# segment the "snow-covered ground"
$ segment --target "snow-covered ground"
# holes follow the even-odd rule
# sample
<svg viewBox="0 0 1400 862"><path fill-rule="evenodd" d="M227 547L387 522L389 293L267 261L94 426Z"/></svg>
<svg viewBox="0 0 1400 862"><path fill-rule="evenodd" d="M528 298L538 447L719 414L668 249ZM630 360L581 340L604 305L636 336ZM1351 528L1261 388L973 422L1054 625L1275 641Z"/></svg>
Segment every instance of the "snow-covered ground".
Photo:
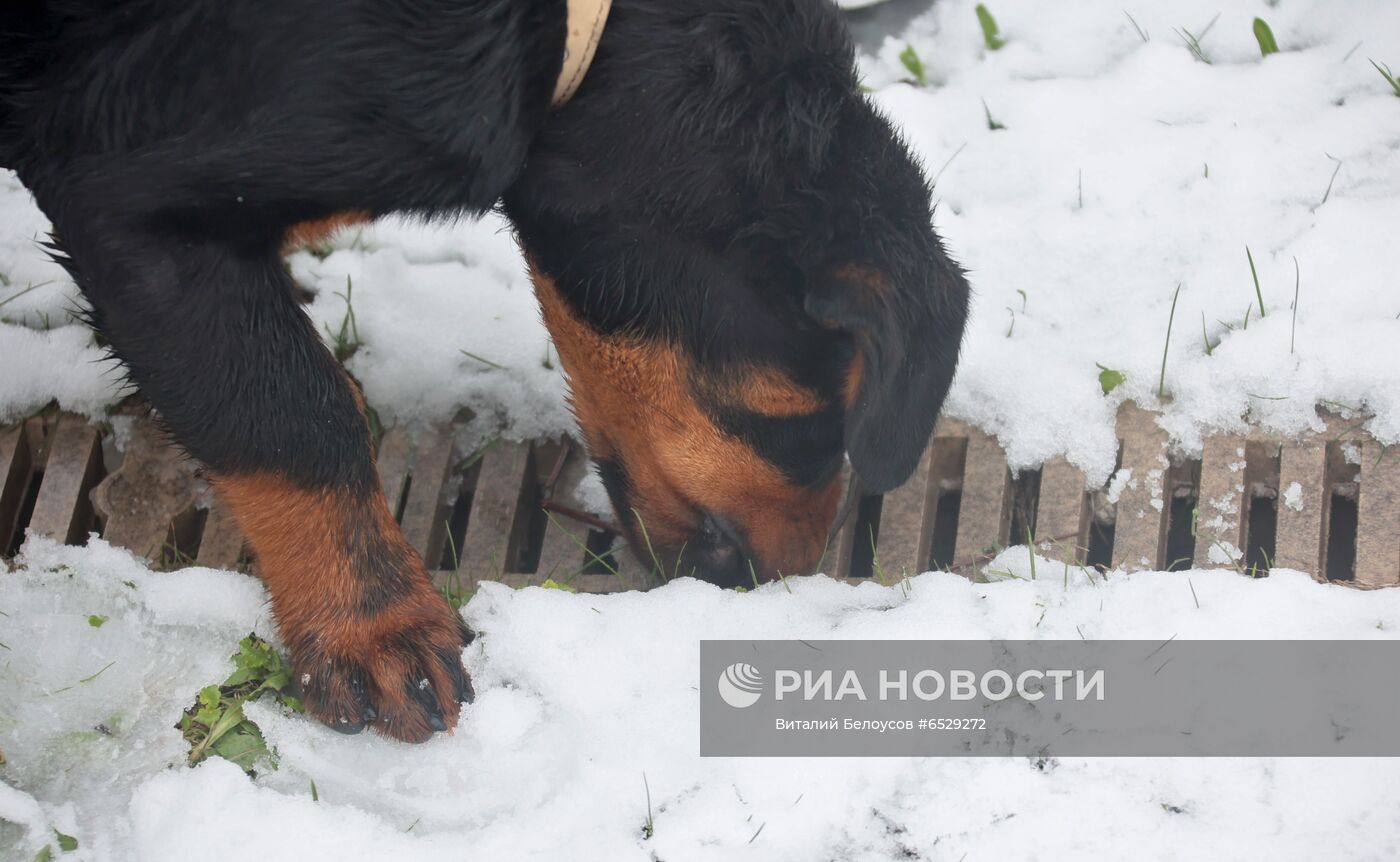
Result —
<svg viewBox="0 0 1400 862"><path fill-rule="evenodd" d="M0 818L36 823L28 838L0 825L0 858L29 858L55 829L78 838L86 859L189 860L198 848L236 848L240 859L712 860L1059 859L1389 859L1400 853L1400 772L1390 760L1228 759L698 758L698 652L701 638L1028 638L1392 638L1400 627L1400 591L1358 592L1281 570L1260 581L1221 571L1088 578L1042 558L1041 579L975 584L953 574L926 574L901 585L852 587L819 576L740 593L685 579L647 593L592 596L485 585L465 610L482 637L466 654L479 695L452 735L415 748L365 735L348 737L261 704L249 710L279 754L280 767L253 782L224 760L183 768L184 744L172 726L198 689L227 675L236 641L250 630L272 635L262 592L248 576L198 569L156 574L99 541L83 550L32 540L17 572L7 578L0 638L8 647L0 677L0 742L10 763L0 775L29 796L0 791ZM1029 561L1024 548L1007 551L992 567L1028 576ZM111 617L100 629L88 624L92 613ZM654 834L645 838L649 795Z"/></svg>
<svg viewBox="0 0 1400 862"><path fill-rule="evenodd" d="M1281 571L1259 582L1222 571L972 584L952 575L926 574L901 587L849 587L814 577L739 595L685 580L644 595L596 596L484 587L464 611L484 636L467 654L480 696L453 735L415 749L366 736L346 738L264 706L253 710L282 764L253 783L223 761L186 770L176 720L197 689L222 678L241 634L272 634L260 586L243 575L200 570L155 574L99 542L86 550L31 543L0 593L0 818L31 827L0 824L0 858L31 859L56 828L80 840L72 859L183 859L233 848L260 858L589 859L1389 858L1400 855L1400 772L1389 760L1192 760L698 759L696 682L699 638L1392 637L1400 630L1400 592L1358 593ZM1400 102L1368 59L1400 69L1400 11L1391 0L1043 4L1034 0L993 0L1005 48L986 51L971 0L942 0L862 65L873 99L899 123L937 181L937 225L975 284L975 311L949 411L998 434L1015 466L1064 452L1099 482L1113 469L1113 410L1126 397L1154 406L1170 307L1181 284L1166 367L1164 425L1189 450L1210 430L1251 422L1293 431L1309 424L1318 401L1368 410L1376 437L1400 443ZM522 437L568 430L562 383L508 230L493 220L447 227L386 223L339 237L328 257L297 253L293 272L319 295L309 309L319 325L339 329L349 281L362 346L349 363L385 420L446 417L462 406ZM58 400L64 407L98 417L117 397L116 380L86 331L67 317L76 292L34 243L47 226L13 178L0 178L0 422ZM1261 59L1250 27L1255 14L1268 20L1283 52ZM925 65L926 87L902 83L906 44ZM1105 398L1097 364L1122 371L1127 381ZM1012 550L992 568L1027 570L1026 550ZM1176 29L1200 35L1219 12L1195 59ZM1257 264L1265 314L1256 298L1245 246ZM649 791L655 832L645 839Z"/></svg>

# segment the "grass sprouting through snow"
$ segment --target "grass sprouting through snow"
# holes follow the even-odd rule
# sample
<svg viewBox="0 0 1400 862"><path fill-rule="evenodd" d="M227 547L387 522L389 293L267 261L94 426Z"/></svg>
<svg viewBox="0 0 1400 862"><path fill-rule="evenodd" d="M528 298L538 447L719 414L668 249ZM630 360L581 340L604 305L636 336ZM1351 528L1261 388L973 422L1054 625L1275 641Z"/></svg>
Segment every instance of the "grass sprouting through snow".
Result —
<svg viewBox="0 0 1400 862"><path fill-rule="evenodd" d="M1290 354L1293 354L1296 340L1296 325L1300 286L1300 268L1296 255L1293 259L1295 266L1295 295L1292 307L1292 321L1290 337Z"/></svg>
<svg viewBox="0 0 1400 862"><path fill-rule="evenodd" d="M1373 59L1368 59L1371 63L1381 75L1392 89L1396 96L1400 98L1400 81L1390 69L1388 65L1378 63Z"/></svg>
<svg viewBox="0 0 1400 862"><path fill-rule="evenodd" d="M353 293L353 285L351 277L346 275L346 291L333 294L344 300L346 309L338 330L333 333L327 326L326 330L332 341L332 351L337 361L342 364L352 357L362 346L352 301Z"/></svg>
<svg viewBox="0 0 1400 862"><path fill-rule="evenodd" d="M468 358L494 369L501 370L505 370L505 367L499 364L461 348L458 352Z"/></svg>
<svg viewBox="0 0 1400 862"><path fill-rule="evenodd" d="M653 837L655 833L652 807L649 790L649 785L645 773L643 773L644 788L646 796L647 808L647 816L642 830L644 839L649 839Z"/></svg>
<svg viewBox="0 0 1400 862"><path fill-rule="evenodd" d="M1262 293L1259 279L1255 263L1253 259L1251 250L1246 245L1246 251L1257 299L1258 299L1260 311L1260 318L1266 317L1265 307L1262 297ZM1246 329L1247 327L1248 311L1246 317Z"/></svg>
<svg viewBox="0 0 1400 862"><path fill-rule="evenodd" d="M1207 35L1219 18L1219 13L1201 30L1200 34L1195 34L1185 28L1177 28L1176 32L1186 45L1196 60L1209 65L1211 61L1205 53L1202 47L1201 42Z"/></svg>
<svg viewBox="0 0 1400 862"><path fill-rule="evenodd" d="M654 549L644 522L642 515L636 508L631 508L636 519L649 555L657 575L665 582L666 576L666 572Z"/></svg>
<svg viewBox="0 0 1400 862"><path fill-rule="evenodd" d="M1204 311L1201 312L1202 332L1205 351L1208 356L1213 355L1214 345L1212 345L1207 332Z"/></svg>
<svg viewBox="0 0 1400 862"><path fill-rule="evenodd" d="M1315 209L1325 204L1329 198L1336 178L1342 165L1343 161L1324 152L1325 156L1336 163L1323 197Z"/></svg>
<svg viewBox="0 0 1400 862"><path fill-rule="evenodd" d="M1181 287L1179 283L1174 293L1164 345L1163 356L1157 394L1159 400L1165 398L1165 377L1170 339L1175 310Z"/></svg>
<svg viewBox="0 0 1400 862"><path fill-rule="evenodd" d="M1003 130L1007 128L1006 126L997 120L992 115L985 99L982 102L987 123L989 130Z"/></svg>
<svg viewBox="0 0 1400 862"><path fill-rule="evenodd" d="M926 87L928 83L926 67L911 44L907 44L899 56L900 61L912 76L912 82L921 87Z"/></svg>
<svg viewBox="0 0 1400 862"><path fill-rule="evenodd" d="M1005 45L1005 40L1000 37L998 24L986 6L979 3L975 8L975 10L986 48L993 51L998 50Z"/></svg>
<svg viewBox="0 0 1400 862"><path fill-rule="evenodd" d="M938 180L946 170L957 157L966 147L968 143L965 141L943 164L931 179L930 186L936 186Z"/></svg>
<svg viewBox="0 0 1400 862"><path fill-rule="evenodd" d="M1269 25L1262 18L1256 17L1253 21L1253 32L1260 49L1261 57L1266 57L1271 54L1278 53L1279 49L1273 33Z"/></svg>
<svg viewBox="0 0 1400 862"><path fill-rule="evenodd" d="M1147 32L1140 27L1134 18L1124 9L1123 13L1128 19L1143 42L1146 43L1150 41L1150 38Z"/></svg>

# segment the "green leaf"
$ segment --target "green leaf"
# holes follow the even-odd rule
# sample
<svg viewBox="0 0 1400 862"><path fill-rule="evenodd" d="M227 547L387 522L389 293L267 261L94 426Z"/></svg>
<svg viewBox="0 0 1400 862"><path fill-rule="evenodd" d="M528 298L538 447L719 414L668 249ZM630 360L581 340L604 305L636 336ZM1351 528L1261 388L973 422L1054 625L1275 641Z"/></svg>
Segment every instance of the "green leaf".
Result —
<svg viewBox="0 0 1400 862"><path fill-rule="evenodd" d="M1123 383L1126 380L1126 376L1123 372L1095 363L1101 370L1098 377L1103 393L1107 395Z"/></svg>
<svg viewBox="0 0 1400 862"><path fill-rule="evenodd" d="M290 684L291 680L290 675L285 669L278 669L268 675L256 691L271 690L275 692L279 692Z"/></svg>
<svg viewBox="0 0 1400 862"><path fill-rule="evenodd" d="M906 44L905 49L900 53L899 59L912 76L915 83L919 86L927 86L927 76L925 67L912 45Z"/></svg>
<svg viewBox="0 0 1400 862"><path fill-rule="evenodd" d="M33 859L33 862L50 862L53 858L53 852L50 845L45 845L36 855Z"/></svg>
<svg viewBox="0 0 1400 862"><path fill-rule="evenodd" d="M60 850L64 852L71 852L77 849L79 845L78 841L75 837L62 833L55 829L54 831Z"/></svg>
<svg viewBox="0 0 1400 862"><path fill-rule="evenodd" d="M1005 40L1000 37L997 23L985 4L979 3L975 9L986 47L990 50L998 50L1005 45Z"/></svg>
<svg viewBox="0 0 1400 862"><path fill-rule="evenodd" d="M208 708L213 709L218 707L221 699L219 687L215 685L210 685L200 690L197 696L199 703Z"/></svg>
<svg viewBox="0 0 1400 862"><path fill-rule="evenodd" d="M239 726L245 720L241 703L234 703L224 710L217 720L210 728L208 745L212 747L225 735Z"/></svg>
<svg viewBox="0 0 1400 862"><path fill-rule="evenodd" d="M577 589L569 584L557 582L551 578L547 578L540 586L545 589L553 589L571 593L576 593Z"/></svg>
<svg viewBox="0 0 1400 862"><path fill-rule="evenodd" d="M1261 52L1261 56L1266 57L1271 54L1278 53L1279 49L1273 33L1270 27L1262 18L1256 17L1253 22L1253 31Z"/></svg>
<svg viewBox="0 0 1400 862"><path fill-rule="evenodd" d="M88 620L89 625L94 628L99 628L109 620L108 615L101 615L95 614L93 615L89 615Z"/></svg>
<svg viewBox="0 0 1400 862"><path fill-rule="evenodd" d="M228 734L212 747L212 753L234 763L246 772L251 772L255 764L270 753L260 731L255 724L249 721L243 721L237 728L235 732Z"/></svg>

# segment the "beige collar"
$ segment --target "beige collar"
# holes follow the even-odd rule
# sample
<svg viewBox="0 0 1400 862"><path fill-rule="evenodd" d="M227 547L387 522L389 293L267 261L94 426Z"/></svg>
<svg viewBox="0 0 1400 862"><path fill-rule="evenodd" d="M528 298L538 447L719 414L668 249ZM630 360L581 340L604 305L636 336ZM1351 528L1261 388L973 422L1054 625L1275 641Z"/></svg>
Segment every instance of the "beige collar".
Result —
<svg viewBox="0 0 1400 862"><path fill-rule="evenodd" d="M552 105L557 108L567 102L576 92L589 68L602 34L611 5L611 0L567 0L567 31L563 66L554 93Z"/></svg>

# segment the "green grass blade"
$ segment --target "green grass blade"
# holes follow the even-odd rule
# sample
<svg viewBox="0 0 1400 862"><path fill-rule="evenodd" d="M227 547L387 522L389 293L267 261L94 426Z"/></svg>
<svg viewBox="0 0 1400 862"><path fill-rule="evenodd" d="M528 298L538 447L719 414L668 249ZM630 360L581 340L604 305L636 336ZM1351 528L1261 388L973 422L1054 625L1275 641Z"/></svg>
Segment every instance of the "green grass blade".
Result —
<svg viewBox="0 0 1400 862"><path fill-rule="evenodd" d="M1005 40L999 36L999 29L996 21L985 5L980 3L976 6L975 10L987 50L997 51L1005 45Z"/></svg>
<svg viewBox="0 0 1400 862"><path fill-rule="evenodd" d="M926 68L912 45L906 44L905 49L900 53L899 58L901 62L911 75L917 86L924 87L928 84Z"/></svg>
<svg viewBox="0 0 1400 862"><path fill-rule="evenodd" d="M1258 43L1262 58L1279 52L1278 45L1270 27L1262 18L1256 17L1253 21L1253 32Z"/></svg>
<svg viewBox="0 0 1400 862"><path fill-rule="evenodd" d="M1167 364L1169 345L1175 310L1179 296L1181 286L1179 283L1174 294L1164 346L1162 363L1159 378L1159 385L1157 394L1159 399L1165 399L1165 371Z"/></svg>
<svg viewBox="0 0 1400 862"><path fill-rule="evenodd" d="M1377 63L1374 59L1367 59L1376 69L1391 87L1397 97L1400 97L1400 80L1391 71L1387 65Z"/></svg>
<svg viewBox="0 0 1400 862"><path fill-rule="evenodd" d="M1255 263L1253 259L1251 250L1246 246L1247 256L1256 293L1260 309L1260 318L1266 317L1265 307L1262 297L1262 293Z"/></svg>

